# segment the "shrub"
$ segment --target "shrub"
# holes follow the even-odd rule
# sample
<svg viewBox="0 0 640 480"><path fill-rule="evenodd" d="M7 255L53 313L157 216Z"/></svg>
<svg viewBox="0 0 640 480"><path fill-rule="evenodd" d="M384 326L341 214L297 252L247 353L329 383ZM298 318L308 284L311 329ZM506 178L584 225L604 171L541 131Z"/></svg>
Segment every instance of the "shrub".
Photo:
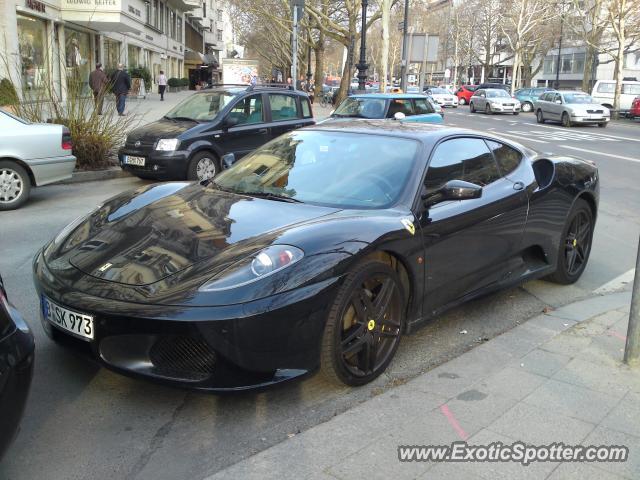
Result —
<svg viewBox="0 0 640 480"><path fill-rule="evenodd" d="M169 87L176 87L180 86L180 79L173 77L171 78L169 78L167 82Z"/></svg>
<svg viewBox="0 0 640 480"><path fill-rule="evenodd" d="M130 78L142 78L144 81L146 89L151 88L152 80L150 71L145 67L136 67L138 68L133 68L129 70Z"/></svg>
<svg viewBox="0 0 640 480"><path fill-rule="evenodd" d="M187 86L188 87L190 82L188 78L181 78L180 81L180 86L185 87L183 86Z"/></svg>
<svg viewBox="0 0 640 480"><path fill-rule="evenodd" d="M10 80L4 78L0 80L0 106L6 106L18 104L19 100L16 90Z"/></svg>

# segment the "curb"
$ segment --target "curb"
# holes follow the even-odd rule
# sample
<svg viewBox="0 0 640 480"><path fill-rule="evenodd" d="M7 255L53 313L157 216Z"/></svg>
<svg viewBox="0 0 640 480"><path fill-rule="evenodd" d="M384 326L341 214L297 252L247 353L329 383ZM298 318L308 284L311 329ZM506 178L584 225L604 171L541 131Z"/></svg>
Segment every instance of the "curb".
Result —
<svg viewBox="0 0 640 480"><path fill-rule="evenodd" d="M71 184L85 182L100 181L120 178L131 177L132 175L118 167L112 167L107 169L91 171L74 171L71 178L56 183L59 184Z"/></svg>

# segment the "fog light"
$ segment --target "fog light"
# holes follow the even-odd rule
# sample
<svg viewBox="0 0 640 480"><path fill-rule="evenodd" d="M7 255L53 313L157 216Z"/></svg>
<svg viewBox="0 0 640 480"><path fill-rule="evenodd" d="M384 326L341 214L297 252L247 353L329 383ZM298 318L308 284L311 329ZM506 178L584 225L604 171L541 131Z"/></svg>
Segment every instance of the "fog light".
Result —
<svg viewBox="0 0 640 480"><path fill-rule="evenodd" d="M154 171L157 171L159 167L157 166L159 165L154 165L153 168Z"/></svg>

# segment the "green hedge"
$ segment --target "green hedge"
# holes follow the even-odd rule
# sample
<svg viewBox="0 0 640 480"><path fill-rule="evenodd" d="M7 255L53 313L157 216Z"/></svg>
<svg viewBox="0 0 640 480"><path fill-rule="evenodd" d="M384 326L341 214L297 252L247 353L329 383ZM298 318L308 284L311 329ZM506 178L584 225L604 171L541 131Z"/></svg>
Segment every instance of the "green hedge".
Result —
<svg viewBox="0 0 640 480"><path fill-rule="evenodd" d="M148 90L150 88L152 83L152 79L150 71L145 67L139 67L135 68L131 68L129 71L130 78L141 78L144 80L145 86Z"/></svg>
<svg viewBox="0 0 640 480"><path fill-rule="evenodd" d="M0 106L13 105L18 104L19 100L16 90L10 80L4 78L0 80Z"/></svg>
<svg viewBox="0 0 640 480"><path fill-rule="evenodd" d="M182 87L189 86L189 79L187 78L177 78L173 77L168 79L168 86L175 88L176 87Z"/></svg>

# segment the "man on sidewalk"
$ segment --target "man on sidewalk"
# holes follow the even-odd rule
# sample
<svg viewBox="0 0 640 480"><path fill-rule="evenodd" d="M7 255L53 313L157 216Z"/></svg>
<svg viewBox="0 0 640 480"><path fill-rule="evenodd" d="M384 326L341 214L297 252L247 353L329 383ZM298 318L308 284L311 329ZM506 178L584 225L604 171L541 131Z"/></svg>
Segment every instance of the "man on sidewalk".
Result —
<svg viewBox="0 0 640 480"><path fill-rule="evenodd" d="M96 69L90 73L89 80L89 85L93 93L95 108L97 115L102 115L104 96L109 81L107 76L103 71L101 62L96 64Z"/></svg>
<svg viewBox="0 0 640 480"><path fill-rule="evenodd" d="M160 97L161 95L161 101L164 101L164 94L166 90L167 84L167 80L166 76L162 70L161 70L157 79L157 81Z"/></svg>
<svg viewBox="0 0 640 480"><path fill-rule="evenodd" d="M125 113L124 113L127 95L131 88L131 80L128 74L124 69L124 65L120 63L117 70L114 74L112 80L113 87L112 88L116 98L116 107L119 115L124 117Z"/></svg>

